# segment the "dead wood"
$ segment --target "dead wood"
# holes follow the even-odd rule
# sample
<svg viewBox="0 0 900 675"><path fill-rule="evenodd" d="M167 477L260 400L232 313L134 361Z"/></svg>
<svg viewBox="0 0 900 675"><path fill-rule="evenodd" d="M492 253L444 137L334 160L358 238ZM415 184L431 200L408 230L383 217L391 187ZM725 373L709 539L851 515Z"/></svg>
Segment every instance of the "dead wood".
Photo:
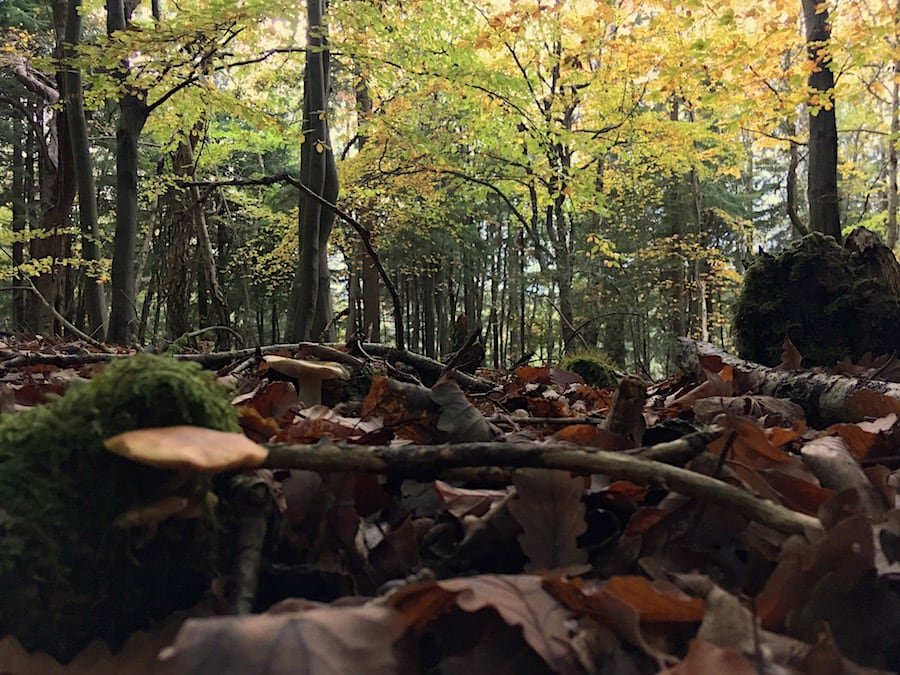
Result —
<svg viewBox="0 0 900 675"><path fill-rule="evenodd" d="M710 370L710 363L716 360L734 369L734 379L741 393L749 391L790 400L802 407L810 424L821 428L837 422L858 422L867 417L876 417L893 412L900 412L900 384L888 382L806 371L786 371L773 369L736 357L709 343L679 337L683 347L682 367L687 371L702 377L704 368Z"/></svg>
<svg viewBox="0 0 900 675"><path fill-rule="evenodd" d="M490 442L435 445L410 445L398 447L339 444L325 440L315 445L268 444L269 455L264 466L275 469L301 469L326 472L349 471L396 474L423 479L435 478L444 470L462 467L537 467L567 470L583 474L605 474L616 479L630 480L636 483L660 485L683 494L728 508L752 520L784 533L805 533L808 529L821 530L821 524L817 518L796 512L711 477L659 462L625 454L588 449L564 443L547 444ZM653 454L665 454L670 450L703 449L709 440L719 434L719 429L689 435L681 439L640 450Z"/></svg>

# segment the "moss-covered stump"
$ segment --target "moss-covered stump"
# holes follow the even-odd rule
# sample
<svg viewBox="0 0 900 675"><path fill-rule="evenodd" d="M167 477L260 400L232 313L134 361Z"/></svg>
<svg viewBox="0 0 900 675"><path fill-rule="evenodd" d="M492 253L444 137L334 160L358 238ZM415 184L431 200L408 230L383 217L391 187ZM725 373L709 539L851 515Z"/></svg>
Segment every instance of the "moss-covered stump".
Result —
<svg viewBox="0 0 900 675"><path fill-rule="evenodd" d="M207 487L206 479L173 482L173 473L144 467L106 452L102 440L131 429L186 424L237 432L237 417L215 377L193 364L183 364L164 357L141 355L115 362L88 383L73 384L68 394L45 405L0 419L0 635L13 634L30 650L39 649L66 661L94 638L103 638L114 648L135 630L179 608L190 606L201 597L215 571L216 529L211 508L201 519L169 519L154 527L121 528L113 524L116 517L131 508L173 493L183 496L202 496Z"/></svg>
<svg viewBox="0 0 900 675"><path fill-rule="evenodd" d="M778 256L760 254L747 270L735 311L734 330L737 348L741 357L771 366L779 363L784 338L788 335L803 357L803 366L830 365L847 356L858 358L866 352L881 354L900 350L900 297L874 275L864 260L839 245L833 238L813 233L794 243Z"/></svg>
<svg viewBox="0 0 900 675"><path fill-rule="evenodd" d="M574 372L581 376L585 383L592 386L603 388L615 387L621 378L621 374L608 355L596 349L567 353L559 362L559 368Z"/></svg>

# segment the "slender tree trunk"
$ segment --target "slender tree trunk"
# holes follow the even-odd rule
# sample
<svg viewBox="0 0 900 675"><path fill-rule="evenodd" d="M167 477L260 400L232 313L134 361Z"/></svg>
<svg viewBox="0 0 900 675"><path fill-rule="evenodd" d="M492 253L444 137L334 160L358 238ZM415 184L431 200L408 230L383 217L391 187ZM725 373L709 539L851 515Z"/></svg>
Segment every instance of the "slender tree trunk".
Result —
<svg viewBox="0 0 900 675"><path fill-rule="evenodd" d="M424 353L427 356L434 359L436 354L435 343L435 271L430 271L422 278L422 298Z"/></svg>
<svg viewBox="0 0 900 675"><path fill-rule="evenodd" d="M138 143L140 134L147 119L149 111L146 105L135 97L128 95L120 101L119 121L116 133L116 218L111 275L111 289L112 299L108 333L108 340L113 343L126 344L131 341L135 325L136 280L134 274L135 253L138 225Z"/></svg>
<svg viewBox="0 0 900 675"><path fill-rule="evenodd" d="M24 284L20 279L18 271L24 262L24 244L21 238L26 228L27 220L26 179L24 149L22 136L24 131L22 123L14 117L13 126L12 189L11 201L12 215L12 229L14 236L12 247L12 262L17 271L14 277L14 288L12 292L12 324L15 330L21 330L25 323L25 315L26 309Z"/></svg>
<svg viewBox="0 0 900 675"><path fill-rule="evenodd" d="M898 227L898 143L900 143L900 81L900 60L896 60L893 65L894 79L892 87L891 108L891 132L888 142L888 178L887 195L888 199L887 218L887 244L889 248L894 249L900 239L900 227Z"/></svg>
<svg viewBox="0 0 900 675"><path fill-rule="evenodd" d="M84 277L84 303L87 316L88 333L101 341L106 335L107 311L104 285L97 280L98 266L101 259L99 236L97 202L89 140L83 100L81 72L70 60L76 55L75 48L81 41L82 21L80 11L82 0L68 0L65 36L64 56L70 61L65 65L64 78L64 98L77 185L81 231L82 256L87 264L87 271Z"/></svg>
<svg viewBox="0 0 900 675"><path fill-rule="evenodd" d="M330 59L327 47L325 16L327 5L326 0L307 0L307 58L304 81L303 143L301 149L301 181L314 192L333 204L338 196L338 182L327 117L327 106L330 87ZM330 281L327 262L327 245L334 219L332 212L304 193L301 197L299 223L300 256L291 293L289 331L292 340L305 340L318 337L322 330L331 323L330 306Z"/></svg>
<svg viewBox="0 0 900 675"><path fill-rule="evenodd" d="M807 189L811 229L834 237L840 241L841 234L837 182L838 141L836 123L834 93L834 75L831 69L832 59L830 48L831 30L827 8L816 0L802 0L806 29L807 54L814 67L807 80L810 91L809 110L809 136L808 181Z"/></svg>
<svg viewBox="0 0 900 675"><path fill-rule="evenodd" d="M164 235L165 279L163 284L166 310L166 335L169 340L175 340L191 330L190 311L191 280L190 267L193 260L189 242L193 231L191 214L187 203L174 189L170 189L166 196L168 214L162 220L164 224L162 230ZM189 173L191 164L186 154L186 144L182 141L172 156L173 172L180 177Z"/></svg>
<svg viewBox="0 0 900 675"><path fill-rule="evenodd" d="M130 93L123 96L119 102L119 116L116 133L116 218L111 275L111 309L109 319L108 340L114 343L125 344L131 341L136 323L136 304L135 251L138 227L138 141L150 111L146 101L146 94L137 95ZM120 0L106 0L108 35L127 29L133 6Z"/></svg>

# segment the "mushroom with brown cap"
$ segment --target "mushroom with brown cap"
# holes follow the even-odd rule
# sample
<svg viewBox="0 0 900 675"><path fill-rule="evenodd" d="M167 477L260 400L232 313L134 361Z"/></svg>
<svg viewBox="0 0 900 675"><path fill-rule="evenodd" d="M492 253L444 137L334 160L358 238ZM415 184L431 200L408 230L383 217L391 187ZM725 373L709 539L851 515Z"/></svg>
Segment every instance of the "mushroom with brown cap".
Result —
<svg viewBox="0 0 900 675"><path fill-rule="evenodd" d="M170 517L199 517L203 511L197 507L206 499L205 488L200 493L186 496L178 492L196 493L193 484L198 474L207 474L242 468L250 468L260 465L268 454L266 449L238 433L223 432L195 426L182 425L178 426L140 429L122 433L105 440L104 445L107 450L124 458L153 468L175 472L175 476L162 487L156 501L135 506L120 514L113 524L124 528L142 525L154 529L156 525Z"/></svg>
<svg viewBox="0 0 900 675"><path fill-rule="evenodd" d="M343 365L335 362L325 361L311 361L291 358L274 355L265 355L264 360L270 368L283 375L294 378L297 382L299 398L304 406L309 407L322 404L322 383L327 380L349 380L349 374Z"/></svg>

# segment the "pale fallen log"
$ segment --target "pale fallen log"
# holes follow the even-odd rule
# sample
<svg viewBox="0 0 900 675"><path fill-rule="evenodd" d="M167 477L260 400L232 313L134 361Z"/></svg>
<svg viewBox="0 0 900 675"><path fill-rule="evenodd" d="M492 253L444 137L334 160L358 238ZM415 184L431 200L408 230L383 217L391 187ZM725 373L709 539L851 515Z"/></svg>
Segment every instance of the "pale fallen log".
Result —
<svg viewBox="0 0 900 675"><path fill-rule="evenodd" d="M830 375L803 370L797 371L782 371L740 359L709 343L679 337L683 350L683 366L688 372L701 376L704 365L717 358L724 364L733 368L742 393L747 391L791 400L802 407L810 424L815 427L823 427L840 422L857 422L869 417L879 417L894 412L900 414L900 384L878 380L871 380L840 375Z"/></svg>
<svg viewBox="0 0 900 675"><path fill-rule="evenodd" d="M492 442L437 445L410 445L395 447L340 444L324 440L314 445L268 444L269 455L264 465L268 468L301 469L326 472L339 471L354 471L374 473L393 473L423 479L434 478L446 470L464 467L537 467L567 470L582 474L600 474L641 484L654 484L734 511L778 531L790 534L823 529L817 518L796 512L706 475L629 454L585 449L565 443L516 443ZM650 455L663 456L673 451L703 447L721 431L716 430L691 434L681 439L640 450Z"/></svg>

